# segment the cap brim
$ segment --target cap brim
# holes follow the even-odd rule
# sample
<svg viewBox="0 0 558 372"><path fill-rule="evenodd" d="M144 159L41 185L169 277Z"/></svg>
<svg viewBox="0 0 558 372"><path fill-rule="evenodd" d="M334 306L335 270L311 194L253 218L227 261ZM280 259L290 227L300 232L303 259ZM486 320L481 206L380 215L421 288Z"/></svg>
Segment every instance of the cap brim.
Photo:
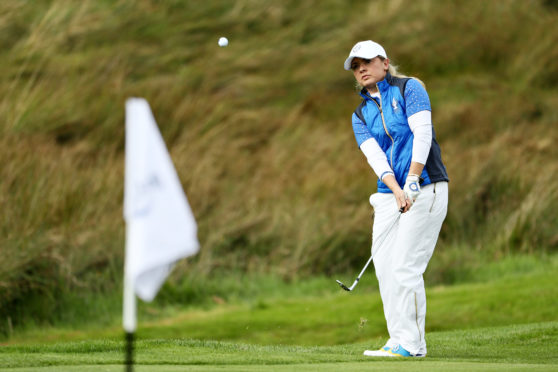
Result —
<svg viewBox="0 0 558 372"><path fill-rule="evenodd" d="M370 60L374 58L379 56L384 58L388 58L387 57L381 54L377 54L377 55L371 57L367 55L366 56L360 55L356 55L350 56L345 60L344 65L345 70L351 70L351 64L353 59L355 58L370 59Z"/></svg>
<svg viewBox="0 0 558 372"><path fill-rule="evenodd" d="M355 57L356 56L351 56L347 58L344 63L344 69L347 70L351 70L351 65L352 61Z"/></svg>

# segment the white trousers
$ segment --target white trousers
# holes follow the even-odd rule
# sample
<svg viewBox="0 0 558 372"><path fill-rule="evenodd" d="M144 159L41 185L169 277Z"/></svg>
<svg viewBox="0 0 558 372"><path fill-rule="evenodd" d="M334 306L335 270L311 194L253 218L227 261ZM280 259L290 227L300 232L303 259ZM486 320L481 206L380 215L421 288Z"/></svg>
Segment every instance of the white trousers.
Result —
<svg viewBox="0 0 558 372"><path fill-rule="evenodd" d="M437 182L423 187L419 196L409 211L402 214L396 224L394 224L399 214L398 208L393 194L375 193L369 198L375 212L373 231L372 253L390 339L387 344L390 348L398 344L413 354L426 354L425 329L426 303L423 274L433 253L442 224L447 214L448 194L448 182Z"/></svg>

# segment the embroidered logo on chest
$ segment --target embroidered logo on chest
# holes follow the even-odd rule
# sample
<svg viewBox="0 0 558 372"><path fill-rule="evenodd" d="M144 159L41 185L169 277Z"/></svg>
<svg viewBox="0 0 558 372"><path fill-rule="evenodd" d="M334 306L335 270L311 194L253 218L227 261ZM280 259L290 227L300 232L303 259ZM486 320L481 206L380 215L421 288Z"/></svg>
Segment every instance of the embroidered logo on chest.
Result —
<svg viewBox="0 0 558 372"><path fill-rule="evenodd" d="M392 100L392 105L394 112L397 112L399 108L399 107L396 100L395 99L394 97Z"/></svg>

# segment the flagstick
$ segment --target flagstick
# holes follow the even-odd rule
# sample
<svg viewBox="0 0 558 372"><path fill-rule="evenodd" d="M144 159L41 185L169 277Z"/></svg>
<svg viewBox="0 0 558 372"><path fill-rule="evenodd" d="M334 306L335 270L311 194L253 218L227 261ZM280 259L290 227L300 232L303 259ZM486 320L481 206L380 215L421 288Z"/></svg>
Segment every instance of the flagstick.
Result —
<svg viewBox="0 0 558 372"><path fill-rule="evenodd" d="M134 333L137 327L136 308L136 299L134 291L134 285L132 276L128 274L127 266L127 256L124 271L124 285L123 308L123 326L126 336L125 335L126 342L125 363L127 372L132 372L134 363L133 357L134 341ZM127 223L126 232L127 237L126 242L126 257L129 251L128 246L129 243L130 227Z"/></svg>
<svg viewBox="0 0 558 372"><path fill-rule="evenodd" d="M136 297L148 302L152 301L177 260L196 254L199 249L199 242L197 238L197 225L170 156L147 101L139 98L131 98L126 101L125 143L124 216L126 223L126 239L124 273L123 324L126 335L126 361L127 371L133 371L133 340L137 325L136 310Z"/></svg>
<svg viewBox="0 0 558 372"><path fill-rule="evenodd" d="M126 342L125 359L125 371L128 372L133 372L133 368L134 362L133 358L134 340L134 333L128 332L126 332L125 335Z"/></svg>

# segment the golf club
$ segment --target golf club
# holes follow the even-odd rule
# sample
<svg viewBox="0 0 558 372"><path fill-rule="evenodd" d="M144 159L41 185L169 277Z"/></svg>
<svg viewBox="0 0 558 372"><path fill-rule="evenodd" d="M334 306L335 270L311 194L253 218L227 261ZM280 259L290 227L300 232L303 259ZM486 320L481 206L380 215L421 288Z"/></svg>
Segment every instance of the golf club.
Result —
<svg viewBox="0 0 558 372"><path fill-rule="evenodd" d="M363 274L369 265L372 261L375 255L371 255L364 267L354 282L350 287L348 287L341 282L342 281L336 280L336 281L340 286L340 287L346 291L351 291L355 288ZM399 210L399 213L394 221L390 227L385 233L382 240L381 239L381 243L376 243L381 245L387 236L391 231L396 224L400 217L402 213L402 210Z"/></svg>

